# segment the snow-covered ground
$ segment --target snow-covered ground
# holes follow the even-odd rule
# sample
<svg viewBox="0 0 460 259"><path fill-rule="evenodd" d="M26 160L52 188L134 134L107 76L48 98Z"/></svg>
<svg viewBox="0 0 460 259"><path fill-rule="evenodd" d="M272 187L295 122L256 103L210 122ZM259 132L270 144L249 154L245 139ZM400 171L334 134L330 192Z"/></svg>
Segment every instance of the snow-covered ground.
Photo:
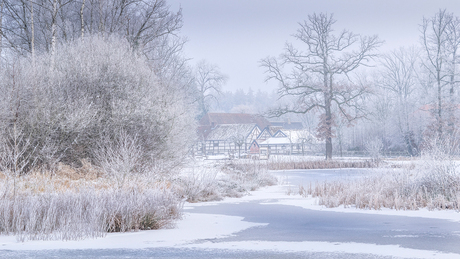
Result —
<svg viewBox="0 0 460 259"><path fill-rule="evenodd" d="M189 249L207 250L212 249L243 252L266 251L285 253L308 253L359 254L372 256L402 258L460 258L460 254L409 248L396 245L380 245L369 243L345 242L299 241L276 241L256 240L226 241L222 239L237 235L240 231L268 226L263 222L248 222L243 217L220 214L214 214L193 212L201 207L224 205L231 205L255 202L264 205L284 205L319 211L324 211L410 217L448 220L454 222L460 222L460 213L453 211L428 211L423 209L416 211L398 211L386 209L380 210L360 210L352 208L338 208L328 209L318 205L315 199L302 197L298 195L287 195L287 186L283 185L261 188L242 198L227 198L223 201L200 203L187 203L184 207L185 212L183 220L179 221L175 228L125 233L112 233L103 238L74 241L36 241L18 242L14 236L0 236L0 258L3 253L10 253L29 251L33 257L33 251L47 252L45 250L73 250L78 251L94 249L150 249L154 248Z"/></svg>

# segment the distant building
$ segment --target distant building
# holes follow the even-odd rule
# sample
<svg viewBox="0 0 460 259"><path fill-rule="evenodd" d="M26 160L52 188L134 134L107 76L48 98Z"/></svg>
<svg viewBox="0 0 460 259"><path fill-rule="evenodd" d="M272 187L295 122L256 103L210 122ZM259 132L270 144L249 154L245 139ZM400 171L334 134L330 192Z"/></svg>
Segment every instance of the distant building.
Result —
<svg viewBox="0 0 460 259"><path fill-rule="evenodd" d="M252 124L257 125L259 129L263 129L271 124L263 117L259 115L239 113L208 113L204 116L203 116L199 122L198 130L198 134L201 140L205 140L208 134L219 125L240 124Z"/></svg>
<svg viewBox="0 0 460 259"><path fill-rule="evenodd" d="M313 152L317 147L320 142L307 130L303 129L301 130L278 130L273 136L262 141L258 140L258 144L260 148L266 147L270 154L304 155Z"/></svg>
<svg viewBox="0 0 460 259"><path fill-rule="evenodd" d="M245 154L251 144L257 137L261 131L256 124L221 124L216 126L208 133L206 137L201 143L201 152L206 155L226 155L237 156L239 157L243 154Z"/></svg>
<svg viewBox="0 0 460 259"><path fill-rule="evenodd" d="M289 130L299 130L303 129L303 125L302 122L284 122L270 121L270 125L274 127L278 127L282 129Z"/></svg>
<svg viewBox="0 0 460 259"><path fill-rule="evenodd" d="M263 149L267 156L270 154L305 154L313 149L310 146L318 141L308 131L304 130L301 122L269 122L264 117L257 115L238 113L208 113L200 120L198 129L199 141L197 144L196 152L204 156L217 156L222 155L228 157L257 157Z"/></svg>

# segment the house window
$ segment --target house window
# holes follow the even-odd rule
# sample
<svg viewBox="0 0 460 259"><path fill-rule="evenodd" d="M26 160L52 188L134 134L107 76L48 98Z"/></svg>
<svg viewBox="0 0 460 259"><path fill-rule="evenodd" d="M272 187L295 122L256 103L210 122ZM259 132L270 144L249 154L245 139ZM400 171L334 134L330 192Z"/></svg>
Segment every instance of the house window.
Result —
<svg viewBox="0 0 460 259"><path fill-rule="evenodd" d="M219 146L219 142L214 142L213 145L214 147L218 147Z"/></svg>

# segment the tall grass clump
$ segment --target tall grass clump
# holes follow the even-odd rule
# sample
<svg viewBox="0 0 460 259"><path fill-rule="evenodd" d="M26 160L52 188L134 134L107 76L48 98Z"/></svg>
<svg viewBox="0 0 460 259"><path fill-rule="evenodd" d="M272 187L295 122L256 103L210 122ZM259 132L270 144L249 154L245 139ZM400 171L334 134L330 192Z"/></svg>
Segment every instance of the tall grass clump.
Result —
<svg viewBox="0 0 460 259"><path fill-rule="evenodd" d="M226 197L240 197L261 187L273 185L277 183L277 179L268 172L267 166L264 162L249 160L236 160L226 161L222 163L218 163L195 165L182 171L182 173L175 178L174 183L178 185L180 196L188 202L198 202L216 200L220 200Z"/></svg>
<svg viewBox="0 0 460 259"><path fill-rule="evenodd" d="M121 189L116 187L115 180L109 178L90 175L79 178L71 178L64 174L52 174L32 173L18 179L16 192L14 193L10 182L5 176L0 183L2 192L0 198L0 234L16 235L19 241L34 240L76 240L86 238L93 238L105 236L109 232L122 232L149 229L156 229L170 225L180 216L181 201L170 184L166 182L154 181L144 176L134 178L130 176L125 187Z"/></svg>
<svg viewBox="0 0 460 259"><path fill-rule="evenodd" d="M267 186L275 185L277 183L277 179L269 173L269 167L266 161L252 160L240 159L242 160L232 160L228 162L223 166L223 170L227 173L227 178L231 181L235 181L243 188L247 191L253 191L260 187Z"/></svg>
<svg viewBox="0 0 460 259"><path fill-rule="evenodd" d="M450 140L438 140L429 142L420 159L414 167L395 169L382 169L368 176L359 179L324 182L311 185L307 188L302 187L305 195L310 195L319 199L319 204L331 207L343 206L347 207L351 206L366 209L375 209L388 208L400 210L415 210L420 208L437 209L447 209L460 210L460 174L458 168L458 163Z"/></svg>
<svg viewBox="0 0 460 259"><path fill-rule="evenodd" d="M217 174L218 176L218 170L214 168L211 168L194 166L185 170L182 173L175 181L179 184L180 188L179 195L189 202L195 202L215 200L220 200L222 197L218 187Z"/></svg>

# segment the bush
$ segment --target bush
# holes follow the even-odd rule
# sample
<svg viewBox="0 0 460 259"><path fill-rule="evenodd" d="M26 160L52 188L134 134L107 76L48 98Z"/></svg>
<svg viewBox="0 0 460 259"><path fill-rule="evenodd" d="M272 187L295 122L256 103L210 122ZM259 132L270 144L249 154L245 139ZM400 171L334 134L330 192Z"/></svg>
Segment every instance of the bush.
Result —
<svg viewBox="0 0 460 259"><path fill-rule="evenodd" d="M24 170L29 171L35 167L42 167L49 170L59 161L75 167L80 167L82 159L86 159L94 163L98 161L94 156L100 147L115 142L122 132L131 137L136 137L139 150L142 154L143 163L153 168L164 161L173 164L179 163L185 155L194 138L194 110L186 89L176 77L175 80L160 78L144 57L133 50L126 40L115 37L101 38L94 35L83 40L72 41L57 47L55 54L45 53L37 56L34 63L26 57L22 57L9 64L0 73L0 137L4 140L0 144L13 143L24 150L23 157L30 161ZM27 149L20 143L13 140L18 136L10 132L20 132Z"/></svg>
<svg viewBox="0 0 460 259"><path fill-rule="evenodd" d="M276 185L277 179L269 173L265 164L248 160L235 160L233 161L228 161L223 164L215 164L211 166L194 164L193 167L183 171L184 172L173 181L180 186L180 195L188 201L193 202L220 200L224 197L240 197L263 186Z"/></svg>

